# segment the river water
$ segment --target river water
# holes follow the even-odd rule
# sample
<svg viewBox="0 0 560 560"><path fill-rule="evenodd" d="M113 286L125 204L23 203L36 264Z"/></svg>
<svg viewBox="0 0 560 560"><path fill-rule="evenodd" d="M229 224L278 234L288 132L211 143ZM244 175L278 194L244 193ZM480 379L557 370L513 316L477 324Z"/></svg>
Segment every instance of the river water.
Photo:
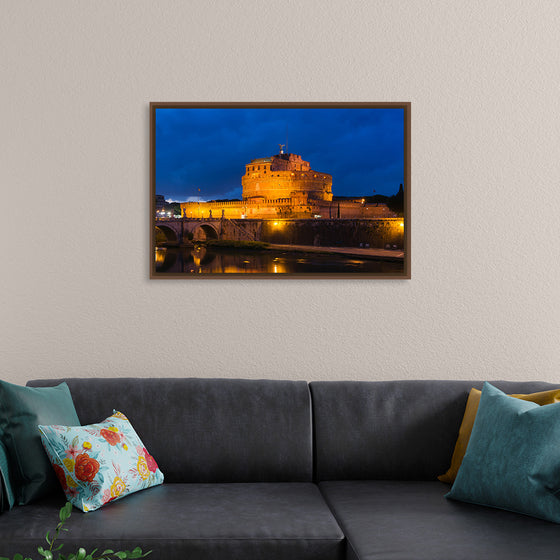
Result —
<svg viewBox="0 0 560 560"><path fill-rule="evenodd" d="M235 249L196 247L155 247L156 273L201 274L215 273L222 274L234 273L249 274L262 273L271 274L331 273L403 274L404 265L402 261L362 259L358 257L333 254L290 252L292 251L252 250L246 251Z"/></svg>

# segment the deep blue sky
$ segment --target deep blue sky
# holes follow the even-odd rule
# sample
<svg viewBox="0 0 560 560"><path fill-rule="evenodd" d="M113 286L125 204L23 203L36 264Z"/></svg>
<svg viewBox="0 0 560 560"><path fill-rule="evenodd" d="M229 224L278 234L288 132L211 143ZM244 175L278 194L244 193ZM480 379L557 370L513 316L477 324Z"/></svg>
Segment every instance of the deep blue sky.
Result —
<svg viewBox="0 0 560 560"><path fill-rule="evenodd" d="M279 154L279 143L286 143L286 127L288 131L288 151L301 155L304 160L310 162L312 169L333 175L333 196L359 196L377 194L391 195L397 193L400 183L404 183L404 109L324 108L293 109L289 108L202 108L157 108L156 113L156 193L180 202L199 195L204 200L224 198L241 198L241 177L245 172L245 165L252 159Z"/></svg>

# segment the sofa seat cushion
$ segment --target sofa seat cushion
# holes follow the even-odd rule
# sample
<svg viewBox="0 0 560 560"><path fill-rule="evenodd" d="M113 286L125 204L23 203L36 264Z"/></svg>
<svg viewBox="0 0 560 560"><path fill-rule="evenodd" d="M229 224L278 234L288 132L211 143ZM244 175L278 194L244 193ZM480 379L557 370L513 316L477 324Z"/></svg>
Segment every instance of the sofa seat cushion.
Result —
<svg viewBox="0 0 560 560"><path fill-rule="evenodd" d="M131 549L139 545L144 551L153 550L148 558L156 560L248 560L260 558L290 560L340 560L344 557L345 543L342 532L325 502L317 486L311 483L247 483L201 484L174 483L161 485L126 497L94 512L84 513L74 509L66 526L70 529L64 536L63 554L75 551L72 544L86 547L89 553L93 548ZM17 552L36 556L36 545L44 545L44 536L47 530L53 530L57 522L58 509L64 504L53 499L18 508L0 516L0 556L11 556Z"/></svg>
<svg viewBox="0 0 560 560"><path fill-rule="evenodd" d="M558 525L523 515L481 506L446 500L443 496L450 488L438 482L418 481L335 481L320 483L320 489L329 504L348 540L348 560L471 560L476 558L498 560L540 560L557 559L560 548L560 533Z"/></svg>

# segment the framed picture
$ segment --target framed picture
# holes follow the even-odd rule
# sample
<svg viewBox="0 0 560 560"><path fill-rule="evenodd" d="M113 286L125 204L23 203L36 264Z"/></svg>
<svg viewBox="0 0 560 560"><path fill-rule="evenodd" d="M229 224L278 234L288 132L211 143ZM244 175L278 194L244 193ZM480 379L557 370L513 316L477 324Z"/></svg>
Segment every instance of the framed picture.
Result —
<svg viewBox="0 0 560 560"><path fill-rule="evenodd" d="M184 103L154 102L150 105L150 278L359 278L410 279L410 103Z"/></svg>

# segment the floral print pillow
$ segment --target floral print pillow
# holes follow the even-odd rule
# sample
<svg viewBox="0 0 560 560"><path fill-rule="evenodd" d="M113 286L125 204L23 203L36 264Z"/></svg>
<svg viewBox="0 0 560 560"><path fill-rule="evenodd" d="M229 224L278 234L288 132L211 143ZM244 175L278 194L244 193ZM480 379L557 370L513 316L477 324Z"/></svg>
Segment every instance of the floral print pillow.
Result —
<svg viewBox="0 0 560 560"><path fill-rule="evenodd" d="M41 433L41 440L56 474L69 501L84 512L96 510L110 501L121 498L131 493L163 483L164 477L153 457L148 452L126 416L115 410L113 415L99 423L86 426L38 426Z"/></svg>

